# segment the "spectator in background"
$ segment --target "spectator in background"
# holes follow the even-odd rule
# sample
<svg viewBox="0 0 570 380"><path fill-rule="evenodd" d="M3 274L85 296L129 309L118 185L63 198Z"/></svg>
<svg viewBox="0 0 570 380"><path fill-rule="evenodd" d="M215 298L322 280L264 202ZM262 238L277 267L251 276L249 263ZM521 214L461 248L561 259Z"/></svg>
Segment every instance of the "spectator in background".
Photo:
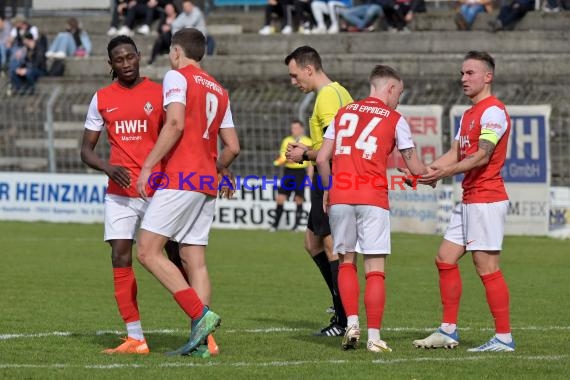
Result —
<svg viewBox="0 0 570 380"><path fill-rule="evenodd" d="M154 64L153 63L157 56L161 54L165 54L169 52L172 36L172 25L177 17L177 13L175 8L173 4L165 4L164 12L161 16L161 20L158 27L158 36L154 44L152 49L151 56L148 62L149 65Z"/></svg>
<svg viewBox="0 0 570 380"><path fill-rule="evenodd" d="M205 35L207 43L207 55L212 55L215 48L215 42L213 38L207 34L207 29L204 15L203 14L199 7L195 6L190 0L182 0L182 11L176 18L172 25L172 36L178 31L185 28L194 28L200 31Z"/></svg>
<svg viewBox="0 0 570 380"><path fill-rule="evenodd" d="M23 38L23 42L25 47L26 53L22 62L19 66L15 67L10 70L10 79L13 93L21 95L29 94L33 94L38 78L46 74L46 61L45 54L46 50L45 37L36 39L34 37L31 33L26 33Z"/></svg>
<svg viewBox="0 0 570 380"><path fill-rule="evenodd" d="M0 16L0 69L2 73L7 63L8 57L7 41L9 40L11 28L11 23L2 16Z"/></svg>
<svg viewBox="0 0 570 380"><path fill-rule="evenodd" d="M335 34L339 32L339 28L338 15L339 11L345 8L350 8L352 5L352 0L316 0L311 3L312 12L316 22L316 28L312 29L312 34L323 34L328 32L330 34ZM324 17L325 15L328 15L330 20L330 25L327 31Z"/></svg>
<svg viewBox="0 0 570 380"><path fill-rule="evenodd" d="M120 17L125 15L127 11L128 7L128 0L115 0L115 5L112 10L112 16L110 28L107 33L108 36L113 36L117 35L120 21Z"/></svg>
<svg viewBox="0 0 570 380"><path fill-rule="evenodd" d="M20 16L15 16L12 20L12 27L9 38L7 42L7 48L14 50L24 47L23 38L26 34L30 33L36 41L39 36L39 31L37 27L30 24L24 17Z"/></svg>
<svg viewBox="0 0 570 380"><path fill-rule="evenodd" d="M513 30L516 24L525 16L528 11L534 11L535 0L512 0L510 4L501 7L498 17L494 20L489 21L489 26L491 27L491 31L494 32L501 30Z"/></svg>
<svg viewBox="0 0 570 380"><path fill-rule="evenodd" d="M561 9L567 10L570 9L570 1L568 0L547 0L543 2L542 10L547 13L561 12Z"/></svg>
<svg viewBox="0 0 570 380"><path fill-rule="evenodd" d="M383 9L388 26L389 32L395 32L410 33L410 30L407 25L413 20L415 13L426 12L425 0L388 0L383 3Z"/></svg>
<svg viewBox="0 0 570 380"><path fill-rule="evenodd" d="M315 23L311 7L311 0L294 0L294 23L298 28L299 33L306 34L310 34L312 27Z"/></svg>
<svg viewBox="0 0 570 380"><path fill-rule="evenodd" d="M38 28L32 25L22 16L17 16L12 19L12 29L10 30L10 34L6 43L6 47L9 58L8 62L8 71L13 72L22 65L26 57L26 47L24 43L24 35L31 35L34 40L38 39L40 35ZM44 51L45 53L45 46Z"/></svg>
<svg viewBox="0 0 570 380"><path fill-rule="evenodd" d="M276 32L271 23L273 15L275 15L280 18L281 24L281 34L291 34L293 30L292 27L292 18L291 14L293 5L291 0L269 0L265 8L265 17L264 26L259 30L259 34L264 35L268 35Z"/></svg>
<svg viewBox="0 0 570 380"><path fill-rule="evenodd" d="M57 35L46 53L46 58L54 58L61 59L73 56L84 57L90 55L92 48L92 44L88 34L81 27L79 22L76 18L72 17L67 20L66 28L64 32L61 32Z"/></svg>
<svg viewBox="0 0 570 380"><path fill-rule="evenodd" d="M182 0L182 12L177 16L175 20L172 24L172 36L178 31L185 28L194 28L199 30L205 35L207 35L207 30L206 25L205 18L201 10L196 6L189 0Z"/></svg>
<svg viewBox="0 0 570 380"><path fill-rule="evenodd" d="M7 1L5 0L0 0L0 18L5 20L6 16L6 5ZM10 0L9 3L10 3L11 11L11 17L15 17L17 14L17 0Z"/></svg>
<svg viewBox="0 0 570 380"><path fill-rule="evenodd" d="M358 32L366 30L379 18L383 17L382 0L364 0L364 2L360 5L355 6L351 8L344 9L340 11L340 17L344 19L348 25L348 30L351 31L359 31Z"/></svg>
<svg viewBox="0 0 570 380"><path fill-rule="evenodd" d="M457 14L455 16L454 20L457 26L458 30L470 30L476 18L479 13L486 12L490 13L493 9L493 0L458 0L461 4Z"/></svg>
<svg viewBox="0 0 570 380"><path fill-rule="evenodd" d="M132 36L133 34L132 30L136 24L142 21L142 25L137 28L136 32L143 35L148 35L150 32L150 27L155 19L159 18L160 10L163 9L164 5L168 3L172 3L172 1L144 0L132 0L128 2L125 18L124 25L116 34L123 35Z"/></svg>

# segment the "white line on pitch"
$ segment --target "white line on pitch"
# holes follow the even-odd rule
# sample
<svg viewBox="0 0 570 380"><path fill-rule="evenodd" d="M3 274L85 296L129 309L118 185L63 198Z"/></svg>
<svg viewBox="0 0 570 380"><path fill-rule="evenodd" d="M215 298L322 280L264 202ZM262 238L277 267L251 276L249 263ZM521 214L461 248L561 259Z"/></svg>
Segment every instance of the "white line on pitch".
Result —
<svg viewBox="0 0 570 380"><path fill-rule="evenodd" d="M15 333L9 334L0 334L0 340L4 340L20 338L36 338L56 336L69 336L73 334L70 332L63 332L55 331L53 332L32 333L28 334Z"/></svg>
<svg viewBox="0 0 570 380"><path fill-rule="evenodd" d="M393 359L379 359L368 361L338 360L314 361L281 361L259 362L206 362L202 363L194 362L169 362L156 365L114 363L114 364L70 365L66 364L32 364L0 363L0 369L19 369L28 368L55 369L74 368L97 369L107 370L127 368L139 369L160 368L199 367L282 367L312 365L327 364L344 364L349 362L352 364L376 364L383 365L407 363L441 361L441 362L466 361L502 360L506 357L517 360L558 361L568 358L568 355L517 356L513 354L504 355L499 353L498 355L482 355L462 357L449 357L445 358L439 357L425 357Z"/></svg>
<svg viewBox="0 0 570 380"><path fill-rule="evenodd" d="M74 334L81 335L86 335L78 332L69 332L55 331L53 332L27 333L10 333L0 334L0 341L14 339L26 339L50 337L55 336L70 336ZM221 330L227 333L240 333L263 334L277 333L296 332L310 331L312 329L304 328L270 327L269 328L251 329L229 329ZM570 326L522 326L520 327L512 327L512 330L519 331L547 331L570 330ZM156 329L152 330L145 330L145 334L162 334L167 335L171 334L188 333L188 329ZM409 327L386 327L381 330L388 332L409 331L431 331L435 328ZM126 331L114 330L97 330L94 335L124 335ZM464 331L470 330L473 331L493 331L494 329L490 327L486 328L480 328L460 327L459 330Z"/></svg>

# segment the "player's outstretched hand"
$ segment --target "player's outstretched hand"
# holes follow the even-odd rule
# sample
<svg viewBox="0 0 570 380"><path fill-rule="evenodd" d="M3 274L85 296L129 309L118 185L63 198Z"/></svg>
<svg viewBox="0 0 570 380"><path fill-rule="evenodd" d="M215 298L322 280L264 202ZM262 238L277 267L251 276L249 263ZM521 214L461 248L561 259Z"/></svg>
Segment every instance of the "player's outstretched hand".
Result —
<svg viewBox="0 0 570 380"><path fill-rule="evenodd" d="M233 198L235 191L236 187L236 183L234 174L227 168L218 168L218 172L219 192L219 197L229 199Z"/></svg>
<svg viewBox="0 0 570 380"><path fill-rule="evenodd" d="M406 177L404 181L405 184L415 189L417 185L417 183L419 183L430 186L435 189L437 182L437 181L432 182L428 183L425 183L421 180L423 176L416 175L416 176L412 175L410 170L406 168L397 168L398 171L404 174L405 174ZM428 169L428 174L429 172L429 167Z"/></svg>
<svg viewBox="0 0 570 380"><path fill-rule="evenodd" d="M105 171L105 172L109 178L118 184L123 188L129 188L131 183L130 173L128 169L124 167L120 166L109 166Z"/></svg>
<svg viewBox="0 0 570 380"><path fill-rule="evenodd" d="M147 169L143 167L140 174L136 184L137 188L138 191L142 198L147 199L147 193L146 189L150 175L151 175L151 169Z"/></svg>
<svg viewBox="0 0 570 380"><path fill-rule="evenodd" d="M421 176L418 180L419 184L429 185L434 187L438 180L439 180L450 175L445 168L439 168L435 166L427 167L428 173Z"/></svg>

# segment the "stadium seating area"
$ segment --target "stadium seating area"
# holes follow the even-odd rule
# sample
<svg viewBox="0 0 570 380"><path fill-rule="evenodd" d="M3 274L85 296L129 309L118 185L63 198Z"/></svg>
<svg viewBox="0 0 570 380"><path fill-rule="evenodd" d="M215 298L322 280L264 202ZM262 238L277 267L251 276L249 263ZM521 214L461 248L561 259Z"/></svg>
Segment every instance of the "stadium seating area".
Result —
<svg viewBox="0 0 570 380"><path fill-rule="evenodd" d="M216 53L205 58L204 67L232 90L232 102L244 141L243 160L263 161L258 152L266 148L268 166L256 168L260 174L271 171L270 159L282 133L267 133L267 125L281 122L266 115L268 107L274 107L283 124L297 111L300 97L287 83L287 76L282 61L285 55L299 45L310 44L322 53L327 73L347 84L357 97L366 95L365 80L372 66L378 63L393 65L403 74L411 94L405 102L412 104L438 103L447 107L464 101L457 85L457 72L464 53L469 49L487 50L495 56L498 65L497 80L505 102L524 104L553 104L552 130L560 143L559 153L553 148L553 178L560 178L567 186L570 176L570 161L562 146L569 144L570 114L562 99L568 99L570 49L570 12L548 13L531 11L513 32L490 33L486 23L492 15L483 14L477 19L472 32L457 31L453 19L453 12L440 10L417 15L408 34L382 32L362 33L342 33L335 35L257 35L264 19L260 8L246 12L239 8L231 10L217 9L208 16L208 30L216 38ZM61 94L54 100L53 115L57 170L67 172L86 171L78 156L78 146L87 105L94 91L109 82L106 46L109 38L106 34L110 16L103 13L86 13L78 17L91 37L94 49L91 57L67 59L65 76L57 78L42 77L37 93L32 96L6 97L7 77L0 78L1 117L0 122L0 170L48 170L46 121L48 101L56 86L61 88ZM31 20L51 41L61 28L63 16L33 16ZM141 61L141 74L160 80L169 67L166 57L161 57L150 67ZM136 35L135 39L144 56L148 57L155 37ZM270 148L248 144L248 137L255 136ZM267 99L259 97L261 87Z"/></svg>

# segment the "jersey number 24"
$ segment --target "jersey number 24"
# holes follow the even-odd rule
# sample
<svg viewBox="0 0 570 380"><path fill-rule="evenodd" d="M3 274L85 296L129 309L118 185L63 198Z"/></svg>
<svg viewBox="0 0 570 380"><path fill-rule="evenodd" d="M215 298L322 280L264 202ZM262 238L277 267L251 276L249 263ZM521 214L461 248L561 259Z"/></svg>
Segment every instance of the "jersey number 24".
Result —
<svg viewBox="0 0 570 380"><path fill-rule="evenodd" d="M352 146L348 145L342 145L343 138L347 137L351 137L355 134L359 119L359 115L352 113L346 113L341 116L337 127L335 155L350 155L352 152ZM354 144L355 148L362 151L362 158L370 160L377 149L377 137L370 135L382 120L380 117L373 117L363 130L361 132Z"/></svg>

